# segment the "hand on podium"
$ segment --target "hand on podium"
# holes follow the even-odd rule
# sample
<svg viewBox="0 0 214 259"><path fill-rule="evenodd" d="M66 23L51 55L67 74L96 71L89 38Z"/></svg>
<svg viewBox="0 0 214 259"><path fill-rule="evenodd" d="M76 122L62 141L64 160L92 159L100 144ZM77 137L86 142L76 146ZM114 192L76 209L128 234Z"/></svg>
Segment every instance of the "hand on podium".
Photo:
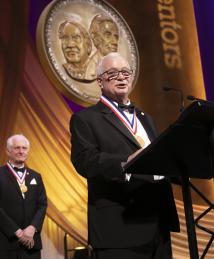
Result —
<svg viewBox="0 0 214 259"><path fill-rule="evenodd" d="M143 147L139 149L128 157L127 162L128 163L129 162L137 156L144 148Z"/></svg>

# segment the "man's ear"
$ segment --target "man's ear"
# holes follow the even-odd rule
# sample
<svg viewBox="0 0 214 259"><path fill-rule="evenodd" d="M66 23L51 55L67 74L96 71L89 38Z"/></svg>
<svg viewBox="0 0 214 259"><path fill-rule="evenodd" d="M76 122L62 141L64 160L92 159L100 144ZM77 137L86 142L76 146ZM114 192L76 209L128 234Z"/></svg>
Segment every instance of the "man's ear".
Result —
<svg viewBox="0 0 214 259"><path fill-rule="evenodd" d="M94 45L96 48L100 48L99 47L101 43L101 41L99 37L99 36L93 35L93 39L92 37Z"/></svg>
<svg viewBox="0 0 214 259"><path fill-rule="evenodd" d="M6 154L9 155L10 155L10 153L9 149L6 149Z"/></svg>

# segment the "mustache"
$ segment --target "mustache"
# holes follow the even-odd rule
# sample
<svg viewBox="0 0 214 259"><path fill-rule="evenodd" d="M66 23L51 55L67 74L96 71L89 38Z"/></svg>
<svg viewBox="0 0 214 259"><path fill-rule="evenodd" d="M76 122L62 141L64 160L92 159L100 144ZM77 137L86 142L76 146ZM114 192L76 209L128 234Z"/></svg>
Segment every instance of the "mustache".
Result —
<svg viewBox="0 0 214 259"><path fill-rule="evenodd" d="M106 46L107 48L117 50L118 48L118 44L114 43L116 44L110 43L108 44L106 44Z"/></svg>
<svg viewBox="0 0 214 259"><path fill-rule="evenodd" d="M81 50L77 47L68 47L63 50L67 53L70 52L79 53L80 51Z"/></svg>

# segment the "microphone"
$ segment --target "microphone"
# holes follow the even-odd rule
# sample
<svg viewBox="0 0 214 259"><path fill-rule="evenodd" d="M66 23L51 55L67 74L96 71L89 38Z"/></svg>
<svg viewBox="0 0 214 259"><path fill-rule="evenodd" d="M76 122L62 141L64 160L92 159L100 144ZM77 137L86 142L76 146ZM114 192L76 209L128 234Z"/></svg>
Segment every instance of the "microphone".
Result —
<svg viewBox="0 0 214 259"><path fill-rule="evenodd" d="M187 98L188 100L195 101L195 100L198 101L206 101L203 99L201 99L191 95L188 95Z"/></svg>
<svg viewBox="0 0 214 259"><path fill-rule="evenodd" d="M164 85L163 90L168 91L173 89L173 88L165 86Z"/></svg>
<svg viewBox="0 0 214 259"><path fill-rule="evenodd" d="M165 91L172 91L170 90L178 92L180 96L180 112L182 112L183 111L185 107L184 106L184 100L183 91L180 89L175 88L166 86L164 86L163 89Z"/></svg>

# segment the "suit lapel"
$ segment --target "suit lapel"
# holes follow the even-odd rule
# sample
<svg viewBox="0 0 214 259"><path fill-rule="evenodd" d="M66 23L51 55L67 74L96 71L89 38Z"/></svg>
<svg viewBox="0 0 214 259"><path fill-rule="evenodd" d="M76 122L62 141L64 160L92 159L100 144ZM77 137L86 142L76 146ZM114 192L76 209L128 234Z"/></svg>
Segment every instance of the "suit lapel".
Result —
<svg viewBox="0 0 214 259"><path fill-rule="evenodd" d="M98 105L98 107L100 107L105 119L112 125L116 128L126 137L132 142L139 148L140 148L140 146L139 144L132 134L120 119L106 106L103 103L99 102Z"/></svg>
<svg viewBox="0 0 214 259"><path fill-rule="evenodd" d="M26 193L25 194L25 199L27 199L29 195L30 187L30 183L31 179L29 170L27 167L27 174L25 180L25 185L26 185L28 189Z"/></svg>
<svg viewBox="0 0 214 259"><path fill-rule="evenodd" d="M6 171L6 175L8 179L12 184L14 186L14 190L16 190L21 197L22 198L23 198L22 195L19 185L15 177L11 172L7 166L5 166Z"/></svg>
<svg viewBox="0 0 214 259"><path fill-rule="evenodd" d="M143 126L151 142L152 141L153 141L155 137L155 134L151 127L151 126L148 120L141 111L137 109L136 112L137 117Z"/></svg>
<svg viewBox="0 0 214 259"><path fill-rule="evenodd" d="M25 180L25 185L27 186L28 190L25 194L25 200L29 198L30 197L32 193L32 188L31 190L32 185L31 183L34 178L34 176L32 172L31 173L31 169L27 168L27 174Z"/></svg>

